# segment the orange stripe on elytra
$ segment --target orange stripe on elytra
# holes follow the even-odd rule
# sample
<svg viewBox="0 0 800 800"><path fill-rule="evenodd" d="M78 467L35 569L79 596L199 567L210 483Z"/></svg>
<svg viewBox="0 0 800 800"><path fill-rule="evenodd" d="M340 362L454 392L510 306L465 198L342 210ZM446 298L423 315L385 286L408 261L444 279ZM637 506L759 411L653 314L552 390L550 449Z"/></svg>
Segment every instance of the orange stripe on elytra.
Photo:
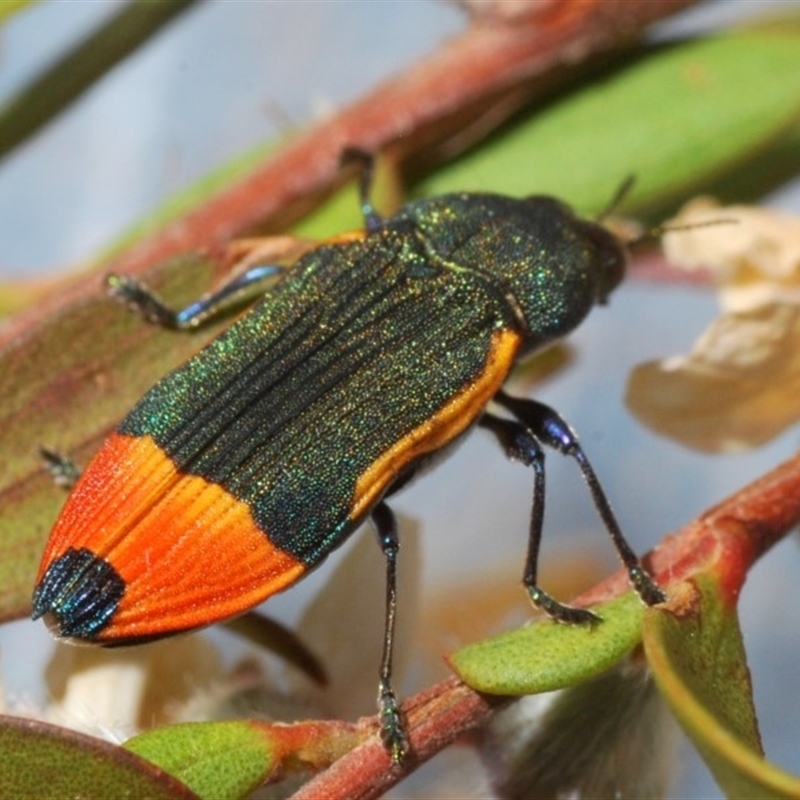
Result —
<svg viewBox="0 0 800 800"><path fill-rule="evenodd" d="M474 382L469 384L436 414L401 439L372 464L361 476L357 482L353 505L349 517L358 521L382 495L406 466L420 456L433 452L452 441L472 423L500 388L505 380L521 344L521 335L510 329L503 329L494 334L483 370Z"/></svg>
<svg viewBox="0 0 800 800"><path fill-rule="evenodd" d="M364 229L355 229L330 236L325 239L319 241L316 245L315 249L332 245L344 245L353 243L363 241L367 238L367 231Z"/></svg>
<svg viewBox="0 0 800 800"><path fill-rule="evenodd" d="M68 548L86 548L111 563L125 583L125 593L109 625L103 631L98 641L156 636L205 625L242 613L296 581L305 571L305 565L271 544L267 535L258 528L248 505L229 494L224 488L201 477L182 474L151 438L113 434L100 450L71 495L54 529L40 572Z"/></svg>

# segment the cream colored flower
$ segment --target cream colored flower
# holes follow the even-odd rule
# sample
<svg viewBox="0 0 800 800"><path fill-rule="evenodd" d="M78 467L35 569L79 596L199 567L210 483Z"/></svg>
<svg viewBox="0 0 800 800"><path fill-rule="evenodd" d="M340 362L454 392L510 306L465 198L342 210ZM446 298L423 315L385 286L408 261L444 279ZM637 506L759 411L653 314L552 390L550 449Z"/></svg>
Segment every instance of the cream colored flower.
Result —
<svg viewBox="0 0 800 800"><path fill-rule="evenodd" d="M722 312L697 341L690 354L638 365L630 377L626 398L629 407L647 426L688 446L710 452L730 452L754 447L768 441L800 418L800 218L764 208L738 206L719 208L715 202L703 197L688 204L667 227L702 226L665 234L663 246L666 258L674 266L687 270L708 269L718 284ZM731 222L708 227L713 219L725 219Z"/></svg>

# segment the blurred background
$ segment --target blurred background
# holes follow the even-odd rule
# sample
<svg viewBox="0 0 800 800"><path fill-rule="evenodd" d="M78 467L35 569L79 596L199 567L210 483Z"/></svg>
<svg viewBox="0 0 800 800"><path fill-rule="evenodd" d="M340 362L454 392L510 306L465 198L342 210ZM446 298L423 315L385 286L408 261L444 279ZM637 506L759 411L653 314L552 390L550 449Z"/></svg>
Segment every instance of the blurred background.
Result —
<svg viewBox="0 0 800 800"><path fill-rule="evenodd" d="M454 2L235 2L220 0L196 6L102 80L62 116L0 164L0 275L3 279L63 273L89 259L161 201L234 156L290 128L299 128L358 96L465 27L463 12ZM538 398L558 409L576 428L633 546L642 553L699 513L795 452L798 433L791 431L766 447L739 455L713 456L694 453L643 428L626 411L622 401L628 371L639 362L686 351L717 311L713 293L697 288L653 286L633 281L616 292L609 307L597 310L570 340L573 362L535 391ZM478 431L430 475L399 494L393 506L419 523L422 564L420 607L435 601L444 587L477 583L487 571L506 570L516 583L523 564L531 487L531 474L505 460L489 436ZM800 663L800 628L787 611L798 599L799 554L795 537L777 547L752 571L742 598L741 613L766 752L780 766L800 772L800 703L794 680ZM86 34L119 6L119 2L42 2L8 22L0 39L0 98L7 98L43 67L50 55ZM543 574L574 557L601 575L615 568L614 556L574 465L552 455L548 461L548 495ZM43 625L23 621L0 628L0 654L7 701L42 703L38 664L44 664L52 644ZM681 14L656 30L664 38L708 31L782 3L718 0ZM716 798L721 793L688 744L680 752L680 775L674 797ZM291 622L324 581L328 565L292 592L270 601L269 612ZM766 198L764 203L800 213L800 186L797 182Z"/></svg>

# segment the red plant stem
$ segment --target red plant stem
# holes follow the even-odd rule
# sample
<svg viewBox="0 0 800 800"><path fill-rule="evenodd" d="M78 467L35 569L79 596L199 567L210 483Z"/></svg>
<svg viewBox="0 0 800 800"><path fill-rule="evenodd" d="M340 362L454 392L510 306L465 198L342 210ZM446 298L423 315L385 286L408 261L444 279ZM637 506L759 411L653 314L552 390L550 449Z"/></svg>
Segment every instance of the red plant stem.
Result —
<svg viewBox="0 0 800 800"><path fill-rule="evenodd" d="M679 531L666 537L646 559L662 586L668 590L670 585L698 574L712 572L720 578L723 590L734 603L748 570L758 558L800 523L800 455L797 455L702 514ZM466 733L484 725L497 708L508 702L508 698L482 695L470 689L455 678L450 678L409 699L403 706L408 722L413 755L403 768L394 767L376 736L356 748L306 784L293 796L294 800L315 800L344 797L365 800L379 797L419 765ZM578 598L573 604L582 605L606 601L630 589L626 573L622 570Z"/></svg>
<svg viewBox="0 0 800 800"><path fill-rule="evenodd" d="M455 678L449 678L409 699L403 706L408 722L412 753L402 767L393 765L377 734L334 763L331 767L311 780L292 796L294 800L328 800L332 798L347 798L351 800L365 800L379 797L407 774L450 744L461 734L480 727L487 722L495 709L507 702L507 698L481 695L470 689Z"/></svg>

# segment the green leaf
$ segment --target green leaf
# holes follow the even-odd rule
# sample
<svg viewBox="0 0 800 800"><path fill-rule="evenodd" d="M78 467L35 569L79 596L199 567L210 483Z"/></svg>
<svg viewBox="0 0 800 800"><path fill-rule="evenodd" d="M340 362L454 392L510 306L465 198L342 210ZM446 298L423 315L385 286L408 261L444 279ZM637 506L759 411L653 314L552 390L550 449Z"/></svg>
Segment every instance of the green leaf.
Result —
<svg viewBox="0 0 800 800"><path fill-rule="evenodd" d="M299 223L291 228L294 235L316 239L324 239L345 231L358 229L363 227L363 216L361 212L356 181L351 181L343 187L317 209Z"/></svg>
<svg viewBox="0 0 800 800"><path fill-rule="evenodd" d="M133 0L121 8L116 14L39 76L0 110L0 159L42 127L118 63L184 10L197 0Z"/></svg>
<svg viewBox="0 0 800 800"><path fill-rule="evenodd" d="M353 725L339 722L322 723L312 722L287 725L237 721L206 723L187 723L153 730L126 741L125 748L154 763L176 776L203 798L243 798L275 775L325 767L356 745L367 733L357 733Z"/></svg>
<svg viewBox="0 0 800 800"><path fill-rule="evenodd" d="M195 794L168 774L118 747L100 740L32 720L0 716L0 798L36 798L40 800L62 800L66 798L80 798L84 800L108 800L112 798L147 798L151 800L170 800L196 798Z"/></svg>
<svg viewBox="0 0 800 800"><path fill-rule="evenodd" d="M638 179L624 206L640 208L660 207L731 170L794 124L800 115L800 33L787 24L784 29L747 31L656 49L642 60L535 113L421 183L416 190L424 195L463 190L497 191L517 195L544 193L558 197L593 215L604 209L620 182L631 173ZM795 168L800 159L794 152Z"/></svg>
<svg viewBox="0 0 800 800"><path fill-rule="evenodd" d="M349 181L329 199L291 228L294 235L318 240L336 236L346 231L363 229L364 223L357 173L353 170L353 179ZM369 200L379 214L385 217L395 213L403 201L403 191L397 161L388 155L377 152L372 168L371 183L369 189Z"/></svg>
<svg viewBox="0 0 800 800"><path fill-rule="evenodd" d="M750 677L735 608L718 581L706 576L674 588L669 604L646 609L643 632L646 655L659 687L680 723L697 748L725 794L730 797L800 797L800 779L777 768L764 759L752 696Z"/></svg>
<svg viewBox="0 0 800 800"><path fill-rule="evenodd" d="M162 728L137 736L126 743L125 748L178 777L201 797L237 798L245 797L263 782L273 769L276 755L271 742L261 734L258 728L248 723L221 722L217 723L191 723Z"/></svg>
<svg viewBox="0 0 800 800"><path fill-rule="evenodd" d="M604 672L623 658L641 639L642 603L634 592L629 592L593 610L601 617L601 622L594 626L565 625L545 620L463 648L450 656L448 660L459 677L473 689L490 694L517 695L550 691L573 684Z"/></svg>
<svg viewBox="0 0 800 800"><path fill-rule="evenodd" d="M4 2L0 3L0 25L4 24L8 19L29 5L31 5L34 0L4 0Z"/></svg>

